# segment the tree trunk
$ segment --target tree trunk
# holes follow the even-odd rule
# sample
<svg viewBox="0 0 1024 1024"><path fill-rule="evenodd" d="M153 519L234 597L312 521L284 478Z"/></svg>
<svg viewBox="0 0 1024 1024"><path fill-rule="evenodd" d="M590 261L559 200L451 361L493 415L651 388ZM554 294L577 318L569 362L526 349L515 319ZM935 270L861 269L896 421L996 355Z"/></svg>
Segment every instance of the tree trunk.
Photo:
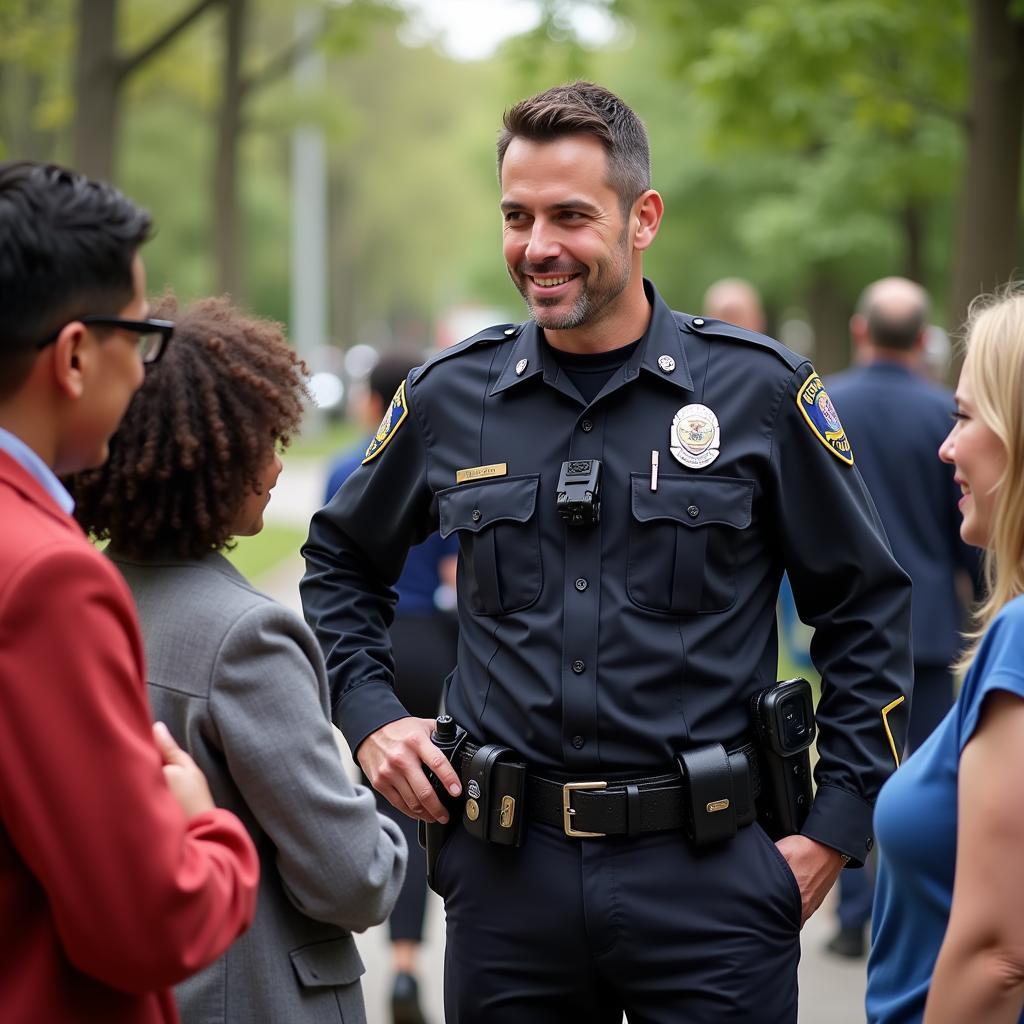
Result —
<svg viewBox="0 0 1024 1024"><path fill-rule="evenodd" d="M815 341L813 360L816 370L823 376L845 368L849 363L849 341L848 324L851 308L838 287L832 274L823 269L819 269L806 294L806 306Z"/></svg>
<svg viewBox="0 0 1024 1024"><path fill-rule="evenodd" d="M242 119L243 88L241 65L248 0L225 0L225 43L221 100L214 170L214 248L217 262L218 290L231 295L236 302L244 302L243 289L242 247L238 164Z"/></svg>
<svg viewBox="0 0 1024 1024"><path fill-rule="evenodd" d="M923 284L925 280L924 251L925 221L921 205L908 198L902 212L902 222L904 242L904 276L913 281Z"/></svg>
<svg viewBox="0 0 1024 1024"><path fill-rule="evenodd" d="M949 326L955 329L963 322L971 298L1006 281L1017 267L1017 246L1020 193L1022 122L1024 118L1024 24L1009 15L1007 0L971 0L973 31L970 111L967 133L966 164L962 185Z"/></svg>
<svg viewBox="0 0 1024 1024"><path fill-rule="evenodd" d="M118 93L120 81L120 70L116 47L117 0L78 0L78 38L75 77L75 92L77 104L72 141L72 160L75 169L91 178L110 181L115 177L115 156L118 138Z"/></svg>

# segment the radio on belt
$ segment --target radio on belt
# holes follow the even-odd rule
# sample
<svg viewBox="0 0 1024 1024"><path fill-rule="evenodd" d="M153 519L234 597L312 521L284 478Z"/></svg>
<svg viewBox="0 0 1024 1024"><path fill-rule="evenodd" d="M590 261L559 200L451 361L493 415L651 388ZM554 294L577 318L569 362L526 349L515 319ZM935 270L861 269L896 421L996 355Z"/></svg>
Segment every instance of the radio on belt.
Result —
<svg viewBox="0 0 1024 1024"><path fill-rule="evenodd" d="M562 463L557 489L556 506L561 517L571 526L590 526L600 522L600 500L599 496L601 463L597 460L570 460Z"/></svg>

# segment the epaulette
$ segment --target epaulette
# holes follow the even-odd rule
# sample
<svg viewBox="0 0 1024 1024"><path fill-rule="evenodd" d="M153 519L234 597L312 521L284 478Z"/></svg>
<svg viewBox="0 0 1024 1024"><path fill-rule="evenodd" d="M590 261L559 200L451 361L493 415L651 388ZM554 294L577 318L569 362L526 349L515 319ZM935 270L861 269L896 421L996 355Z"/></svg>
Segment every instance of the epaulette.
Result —
<svg viewBox="0 0 1024 1024"><path fill-rule="evenodd" d="M694 316L673 311L673 315L679 327L706 338L723 337L753 345L771 352L784 362L793 371L808 361L806 357L795 352L769 336L745 329L717 319Z"/></svg>
<svg viewBox="0 0 1024 1024"><path fill-rule="evenodd" d="M487 343L494 344L511 340L518 335L524 324L502 324L489 327L458 343L443 349L409 374L408 381L409 385L417 383L435 366L442 362Z"/></svg>

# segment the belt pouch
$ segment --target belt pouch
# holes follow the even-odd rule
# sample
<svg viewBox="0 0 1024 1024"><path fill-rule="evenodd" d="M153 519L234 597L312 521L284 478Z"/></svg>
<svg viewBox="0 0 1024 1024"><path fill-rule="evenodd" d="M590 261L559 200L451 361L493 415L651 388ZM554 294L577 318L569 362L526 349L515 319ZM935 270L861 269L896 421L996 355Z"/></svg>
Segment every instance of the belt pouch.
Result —
<svg viewBox="0 0 1024 1024"><path fill-rule="evenodd" d="M737 830L736 804L733 780L729 757L723 745L716 743L686 751L677 756L677 762L686 783L683 802L686 813L686 828L688 837L697 848L723 842L733 837Z"/></svg>
<svg viewBox="0 0 1024 1024"><path fill-rule="evenodd" d="M755 790L754 777L757 771L757 766L751 762L756 756L751 746L745 751L741 750L730 752L728 756L733 782L734 802L737 827L742 827L752 824L756 819Z"/></svg>
<svg viewBox="0 0 1024 1024"><path fill-rule="evenodd" d="M513 750L496 744L488 744L478 749L470 759L464 759L461 773L465 803L463 809L463 825L470 834L481 840L505 845L518 846L522 844L524 834L525 812L524 802L526 775L525 764L512 760Z"/></svg>

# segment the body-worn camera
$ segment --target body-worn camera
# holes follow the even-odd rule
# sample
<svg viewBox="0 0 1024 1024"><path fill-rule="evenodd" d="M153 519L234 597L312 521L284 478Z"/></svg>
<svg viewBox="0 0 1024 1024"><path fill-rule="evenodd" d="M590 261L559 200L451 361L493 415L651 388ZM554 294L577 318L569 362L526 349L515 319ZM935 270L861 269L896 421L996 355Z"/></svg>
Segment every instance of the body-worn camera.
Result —
<svg viewBox="0 0 1024 1024"><path fill-rule="evenodd" d="M556 504L560 516L571 526L590 526L600 522L600 479L601 463L597 460L570 460L562 463L557 489Z"/></svg>
<svg viewBox="0 0 1024 1024"><path fill-rule="evenodd" d="M810 684L801 677L780 682L755 694L751 700L751 717L762 769L760 793L757 802L758 821L773 840L799 832L809 812L812 799L812 788L809 750L816 736L813 699Z"/></svg>

